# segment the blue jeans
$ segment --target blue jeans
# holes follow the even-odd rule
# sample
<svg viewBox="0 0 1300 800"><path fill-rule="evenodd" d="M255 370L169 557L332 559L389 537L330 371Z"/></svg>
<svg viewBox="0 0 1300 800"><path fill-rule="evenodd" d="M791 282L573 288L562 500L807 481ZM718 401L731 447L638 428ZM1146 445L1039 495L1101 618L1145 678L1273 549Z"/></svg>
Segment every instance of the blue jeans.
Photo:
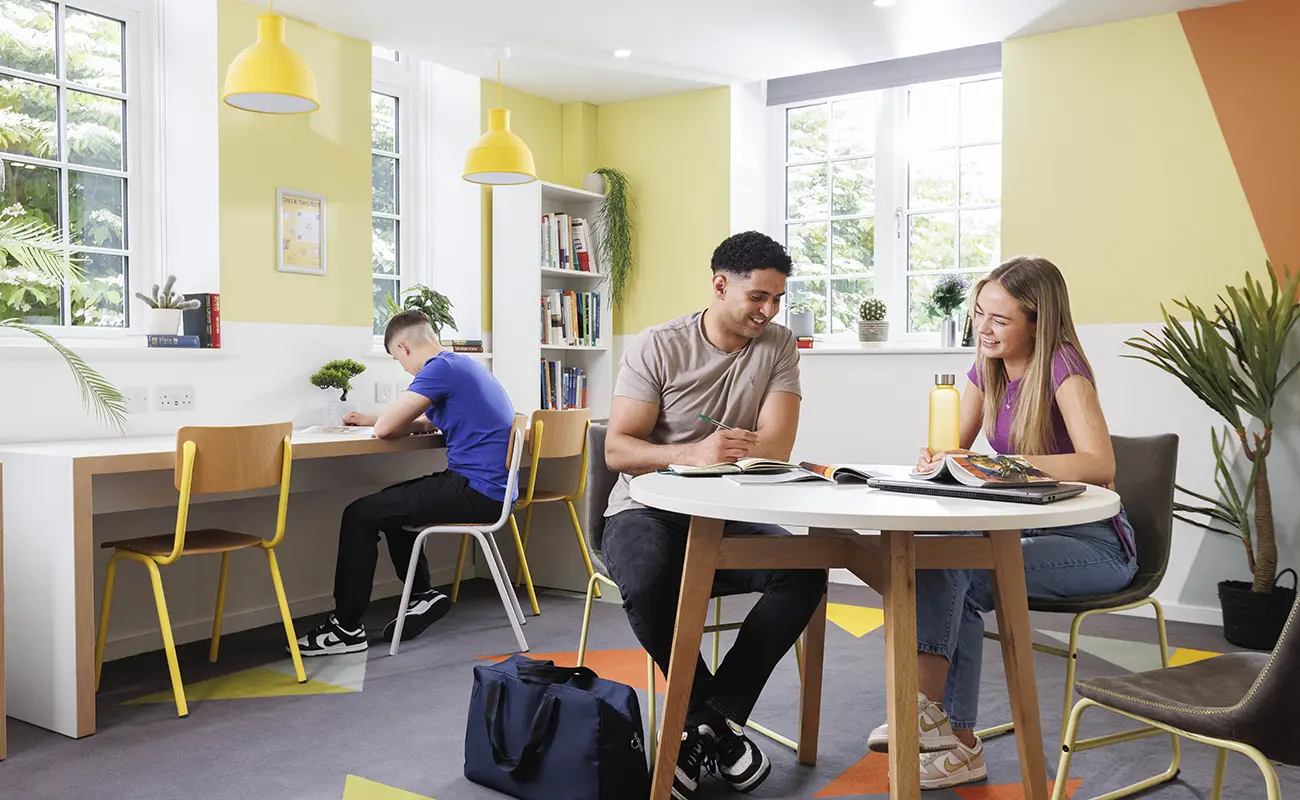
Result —
<svg viewBox="0 0 1300 800"><path fill-rule="evenodd" d="M977 716L983 652L984 614L994 609L994 596L988 570L921 570L916 573L918 640L918 651L945 657L950 665L942 704L954 729L974 729ZM1114 525L1121 525L1124 535L1132 539L1132 528L1123 512L1114 523L1110 520L1082 525L1022 531L1022 544L1028 596L1033 597L1079 597L1112 593L1127 588L1137 570L1136 559L1129 556Z"/></svg>

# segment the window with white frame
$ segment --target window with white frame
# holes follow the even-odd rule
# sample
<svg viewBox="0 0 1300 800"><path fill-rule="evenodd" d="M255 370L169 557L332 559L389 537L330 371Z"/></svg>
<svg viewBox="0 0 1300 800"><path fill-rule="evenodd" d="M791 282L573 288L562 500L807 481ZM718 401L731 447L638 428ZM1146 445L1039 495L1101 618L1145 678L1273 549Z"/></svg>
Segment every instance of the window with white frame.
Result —
<svg viewBox="0 0 1300 800"><path fill-rule="evenodd" d="M400 302L402 293L408 286L408 269L409 253L403 224L407 203L406 185L409 181L409 158L403 158L408 149L405 100L408 95L409 73L404 67L398 68L399 52L374 44L372 51L376 76L371 93L372 171L372 319L374 334L381 334L394 306Z"/></svg>
<svg viewBox="0 0 1300 800"><path fill-rule="evenodd" d="M862 301L873 294L886 302L894 335L930 335L938 331L941 315L930 300L936 284L944 275L959 274L971 282L999 263L1001 171L1001 78L988 75L901 87L777 108L781 133L779 219L794 265L786 307L803 306L813 311L816 334L840 334L854 331Z"/></svg>
<svg viewBox="0 0 1300 800"><path fill-rule="evenodd" d="M127 13L93 0L66 3L59 0L0 0L0 215L47 231L78 248L79 277L70 284L55 283L10 257L0 265L0 316L39 325L120 328L129 324L133 248L138 237L129 212L134 201L130 126L137 99L132 92Z"/></svg>

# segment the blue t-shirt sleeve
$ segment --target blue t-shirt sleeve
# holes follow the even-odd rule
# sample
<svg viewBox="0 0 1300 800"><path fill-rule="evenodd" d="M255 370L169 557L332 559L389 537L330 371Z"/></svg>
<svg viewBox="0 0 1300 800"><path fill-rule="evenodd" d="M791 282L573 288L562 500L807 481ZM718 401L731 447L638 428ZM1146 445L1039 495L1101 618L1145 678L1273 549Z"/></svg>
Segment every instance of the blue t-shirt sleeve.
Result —
<svg viewBox="0 0 1300 800"><path fill-rule="evenodd" d="M449 397L451 386L450 366L444 359L434 358L429 361L411 381L408 390L427 398L434 406Z"/></svg>

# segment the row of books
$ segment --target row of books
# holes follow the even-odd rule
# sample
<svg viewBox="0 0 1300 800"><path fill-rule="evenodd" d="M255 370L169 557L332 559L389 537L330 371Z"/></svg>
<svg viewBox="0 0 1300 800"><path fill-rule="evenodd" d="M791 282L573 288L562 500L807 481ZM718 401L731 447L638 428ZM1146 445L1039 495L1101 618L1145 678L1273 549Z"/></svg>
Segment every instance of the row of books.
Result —
<svg viewBox="0 0 1300 800"><path fill-rule="evenodd" d="M483 341L479 339L474 339L470 340L441 340L442 347L456 353L484 353L484 348Z"/></svg>
<svg viewBox="0 0 1300 800"><path fill-rule="evenodd" d="M168 335L148 334L146 341L148 347L179 348L212 348L216 349L221 347L221 318L219 293L193 293L183 295L184 299L199 301L199 308L182 311L182 335Z"/></svg>
<svg viewBox="0 0 1300 800"><path fill-rule="evenodd" d="M600 292L579 292L554 289L540 297L540 342L547 345L596 346L601 340L601 312L603 300Z"/></svg>
<svg viewBox="0 0 1300 800"><path fill-rule="evenodd" d="M543 268L568 270L591 273L600 273L590 227L584 219L560 213L542 215L542 250L541 264Z"/></svg>
<svg viewBox="0 0 1300 800"><path fill-rule="evenodd" d="M541 369L542 373L540 407L544 410L559 410L587 408L587 375L581 367L564 367L562 361L541 359Z"/></svg>

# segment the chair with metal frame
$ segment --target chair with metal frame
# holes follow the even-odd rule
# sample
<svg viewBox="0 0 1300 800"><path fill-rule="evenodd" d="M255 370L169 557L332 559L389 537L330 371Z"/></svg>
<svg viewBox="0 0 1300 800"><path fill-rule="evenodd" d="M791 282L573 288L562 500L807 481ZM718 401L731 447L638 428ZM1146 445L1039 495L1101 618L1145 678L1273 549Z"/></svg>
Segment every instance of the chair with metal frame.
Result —
<svg viewBox="0 0 1300 800"><path fill-rule="evenodd" d="M208 427L182 427L177 433L175 485L180 494L174 533L109 542L101 546L115 549L107 566L95 652L95 690L99 687L117 565L123 558L145 564L151 579L178 716L186 717L188 713L159 567L173 564L184 555L222 554L209 661L217 661L231 551L260 547L266 554L298 683L307 682L275 553L285 534L292 458L291 422L249 426ZM255 490L279 485L278 514L273 537L268 541L259 536L219 529L187 530L191 495Z"/></svg>
<svg viewBox="0 0 1300 800"><path fill-rule="evenodd" d="M1069 717L1075 684L1079 633L1082 623L1091 616L1131 610L1147 606L1153 608L1163 667L1169 667L1169 651L1163 608L1153 595L1163 579L1170 554L1173 526L1173 499L1179 440L1175 433L1145 437L1111 436L1116 462L1115 490L1120 494L1128 518L1134 530L1138 554L1138 572L1125 590L1107 595L1077 598L1029 598L1030 611L1073 614L1067 650L1034 642L1034 650L1067 659L1062 740L1065 735L1065 720ZM1078 742L1076 749L1093 749L1159 735L1163 732L1157 727L1148 726L1129 731L1094 737ZM1171 780L1178 774L1181 752L1178 736L1171 736L1172 756L1170 766L1163 772L1127 788L1133 792ZM1013 732L1014 726L1008 723L976 732L981 739ZM985 638L998 640L998 633L986 631Z"/></svg>
<svg viewBox="0 0 1300 800"><path fill-rule="evenodd" d="M598 581L618 591L617 584L608 576L601 553L608 497L619 476L607 468L604 456L607 426L599 424L590 424L587 435L588 467L585 480L589 491L584 530L586 545L595 568L588 585L577 662L581 667L585 660L592 606ZM711 669L716 670L720 654L721 632L740 629L742 622L721 623L722 597L749 593L715 581L714 590L714 622L704 627L704 633L713 635ZM657 717L656 664L647 652L648 695L649 761L653 765L657 748ZM747 727L788 748L798 751L797 742L751 720L746 723ZM823 596L823 600L807 627L825 626L826 600ZM800 642L794 644L797 668L802 682L804 673L803 657Z"/></svg>
<svg viewBox="0 0 1300 800"><path fill-rule="evenodd" d="M1121 676L1080 681L1075 687L1082 697L1072 710L1063 742L1053 800L1063 800L1072 754L1081 748L1076 740L1081 716L1089 707L1100 707L1172 735L1218 748L1211 800L1221 799L1228 751L1237 752L1249 757L1263 772L1268 800L1281 800L1281 790L1273 761L1300 766L1300 737L1294 733L1294 712L1300 701L1300 602L1295 603L1273 653L1231 653L1186 665ZM1096 800L1114 800L1148 787L1142 783L1111 792Z"/></svg>

